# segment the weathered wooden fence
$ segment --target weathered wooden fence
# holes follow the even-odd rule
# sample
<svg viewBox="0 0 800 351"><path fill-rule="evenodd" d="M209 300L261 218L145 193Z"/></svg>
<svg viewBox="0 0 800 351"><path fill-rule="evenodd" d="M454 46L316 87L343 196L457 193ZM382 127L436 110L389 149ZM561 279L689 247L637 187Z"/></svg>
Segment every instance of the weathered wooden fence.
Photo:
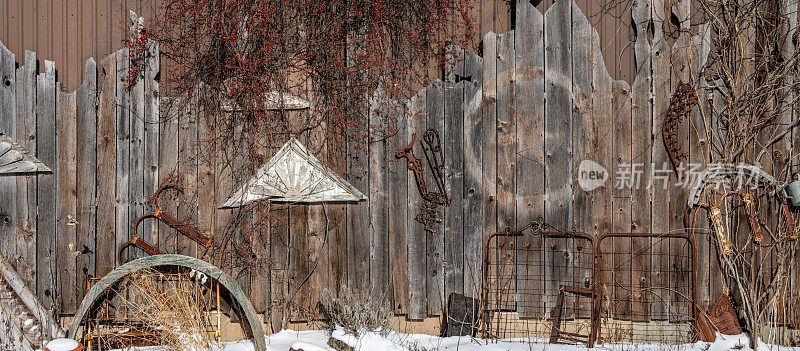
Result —
<svg viewBox="0 0 800 351"><path fill-rule="evenodd" d="M680 25L688 28L689 0L681 0L666 14L661 0L633 2L632 17L639 35L635 43L637 74L632 84L611 79L602 60L598 36L578 7L568 0L558 0L543 15L527 1L517 1L515 31L484 36L481 56L455 49L443 79L423 88L409 101L391 101L378 89L368 111L371 122L380 123L380 110L389 107L409 112L396 136L369 145L369 152L349 152L357 146L323 125L310 140L321 159L370 198L367 202L347 205L275 206L269 210L290 221L270 229L270 265L234 272L259 311L271 311L272 327L279 327L283 320L305 318L284 309L289 299L293 306L313 307L325 287L335 292L343 286L389 300L396 312L417 319L440 314L451 291L478 297L481 284L482 246L489 233L523 227L540 217L556 228L597 234L607 232L665 232L681 228L687 189L679 187L616 187L613 177L604 186L588 192L578 185L580 162L590 159L612 171L635 163L660 166L669 160L661 141L661 126L670 96L680 82L695 82L703 109L709 107L710 95L703 82L696 82L709 49L702 33L682 32L677 40L666 40L657 29L654 38L647 38L649 22L662 29L664 19L674 15ZM124 48L99 62L86 61L84 82L75 93L61 91L52 61L38 67L35 53L26 52L24 66L16 67L15 56L3 47L0 51L0 133L14 137L53 170L54 174L0 179L0 234L2 250L43 301L65 314L73 313L85 292L88 277L103 276L116 266L116 248L131 238L133 221L148 210L145 197L154 192L160 180L178 172L183 175L189 201L171 201L167 210L194 221L212 236L225 228L231 213L217 209L237 185L228 170L212 160L200 159L199 147L216 118L194 103L165 119L158 87L159 60L156 47L144 66L143 77L126 87L131 59ZM429 234L415 218L424 205L404 162L394 162L393 152L406 146L413 132L420 136L428 128L437 128L442 136L447 192L454 202L440 211L441 223ZM698 237L698 302L703 305L720 294L716 254L707 237ZM165 226L145 221L138 234L165 251L198 256L197 246ZM682 271L654 254L653 260L639 255L631 264L630 282L675 280ZM691 146L689 160L704 165L710 160L696 145L713 143L695 130L705 122L696 111L680 132L680 139ZM614 240L613 245L626 253L647 239ZM557 277L573 273L551 266L546 274ZM569 245L557 241L558 253L569 255ZM655 249L670 251L665 242Z"/></svg>

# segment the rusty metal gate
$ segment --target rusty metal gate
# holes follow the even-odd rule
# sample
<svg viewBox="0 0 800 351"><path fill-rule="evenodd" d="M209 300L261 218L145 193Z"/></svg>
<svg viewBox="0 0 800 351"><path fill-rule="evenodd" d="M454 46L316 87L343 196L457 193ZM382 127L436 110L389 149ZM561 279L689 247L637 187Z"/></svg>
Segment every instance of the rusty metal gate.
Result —
<svg viewBox="0 0 800 351"><path fill-rule="evenodd" d="M596 269L598 290L601 295L601 340L605 343L642 342L674 345L692 342L695 316L695 280L696 262L694 241L688 236L682 234L646 233L612 233L599 236L596 251Z"/></svg>
<svg viewBox="0 0 800 351"><path fill-rule="evenodd" d="M691 342L693 333L696 260L694 242L690 237L680 234L618 233L601 235L597 240L585 233L563 232L503 232L492 234L485 243L482 297L481 336L490 339L517 338L524 342L578 342L592 345L597 341L605 343L639 342L677 344Z"/></svg>
<svg viewBox="0 0 800 351"><path fill-rule="evenodd" d="M565 232L533 232L529 233L513 232L493 233L487 240L484 248L483 287L482 297L483 311L480 330L483 337L495 339L520 338L526 341L537 342L551 339L555 331L568 340L587 342L593 324L591 320L594 303L593 286L593 263L594 241L588 234Z"/></svg>

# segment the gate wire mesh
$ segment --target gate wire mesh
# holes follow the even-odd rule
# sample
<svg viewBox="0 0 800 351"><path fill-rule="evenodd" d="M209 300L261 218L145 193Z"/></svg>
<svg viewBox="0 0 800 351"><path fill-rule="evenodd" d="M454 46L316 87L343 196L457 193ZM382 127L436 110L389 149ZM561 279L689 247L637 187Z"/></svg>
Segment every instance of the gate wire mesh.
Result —
<svg viewBox="0 0 800 351"><path fill-rule="evenodd" d="M695 286L695 255L694 242L690 237L680 234L616 233L602 235L597 242L597 282L601 297L601 324L600 341L607 344L638 343L655 343L671 345L687 344L693 341Z"/></svg>
<svg viewBox="0 0 800 351"><path fill-rule="evenodd" d="M596 244L591 236L581 233L536 233L503 232L492 234L485 243L481 320L478 327L484 339L516 339L522 342L548 342L553 330L554 311L560 290L567 286L594 290L601 319L592 326L592 298L565 293L559 330L569 336L591 334L593 326L599 328L598 342L612 348L623 347L628 343L656 343L670 345L686 344L693 341L695 278L695 252L693 239L679 234L619 233L601 235Z"/></svg>
<svg viewBox="0 0 800 351"><path fill-rule="evenodd" d="M593 239L586 234L578 233L533 232L529 233L511 232L494 233L486 241L484 255L483 310L480 330L483 338L504 339L515 338L523 342L546 342L550 338L553 325L553 311L561 288L567 286L589 289L593 286ZM559 330L569 333L588 335L591 329L592 299L565 293Z"/></svg>

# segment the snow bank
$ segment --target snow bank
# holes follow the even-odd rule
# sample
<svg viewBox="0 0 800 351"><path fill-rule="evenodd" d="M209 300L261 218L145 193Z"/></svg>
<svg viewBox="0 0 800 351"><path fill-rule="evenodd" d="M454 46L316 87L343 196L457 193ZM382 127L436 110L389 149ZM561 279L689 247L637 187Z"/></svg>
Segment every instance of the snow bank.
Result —
<svg viewBox="0 0 800 351"><path fill-rule="evenodd" d="M375 332L362 333L357 337L338 328L334 330L322 330L300 331L287 330L265 337L268 351L286 351L291 348L307 351L323 351L334 350L328 346L328 338L333 337L360 351L398 350L459 351L584 351L588 349L583 345L547 344L545 340L532 344L523 343L512 339L488 343L484 340L470 337L438 337L422 334L409 334L390 332L385 335ZM593 350L611 351L615 350L626 351L659 351L670 350L693 351L752 351L749 347L749 338L747 334L728 336L718 334L714 343L699 342L692 344L677 345L620 343L597 345ZM251 339L234 342L224 343L221 349L215 348L210 351L255 351ZM778 347L760 343L759 350L782 351L800 351L800 347ZM161 351L160 347L148 347L146 348L136 348L123 351Z"/></svg>

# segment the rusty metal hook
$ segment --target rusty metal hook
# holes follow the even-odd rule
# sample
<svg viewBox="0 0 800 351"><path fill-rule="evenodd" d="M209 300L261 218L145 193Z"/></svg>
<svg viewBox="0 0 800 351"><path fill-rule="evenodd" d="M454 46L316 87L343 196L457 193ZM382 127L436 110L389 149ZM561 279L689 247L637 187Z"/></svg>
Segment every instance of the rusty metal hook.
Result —
<svg viewBox="0 0 800 351"><path fill-rule="evenodd" d="M156 207L154 211L143 215L138 218L133 226L134 236L131 240L123 244L118 251L118 262L122 265L122 250L128 246L134 246L138 247L152 255L162 254L155 246L142 239L138 234L138 226L144 219L151 218L155 218L206 248L206 252L210 248L213 243L211 239L200 233L198 229L188 223L180 221L163 211L158 201L163 191L169 189L173 189L179 193L183 193L183 189L179 186L174 184L164 184L159 187L154 194L153 201Z"/></svg>

